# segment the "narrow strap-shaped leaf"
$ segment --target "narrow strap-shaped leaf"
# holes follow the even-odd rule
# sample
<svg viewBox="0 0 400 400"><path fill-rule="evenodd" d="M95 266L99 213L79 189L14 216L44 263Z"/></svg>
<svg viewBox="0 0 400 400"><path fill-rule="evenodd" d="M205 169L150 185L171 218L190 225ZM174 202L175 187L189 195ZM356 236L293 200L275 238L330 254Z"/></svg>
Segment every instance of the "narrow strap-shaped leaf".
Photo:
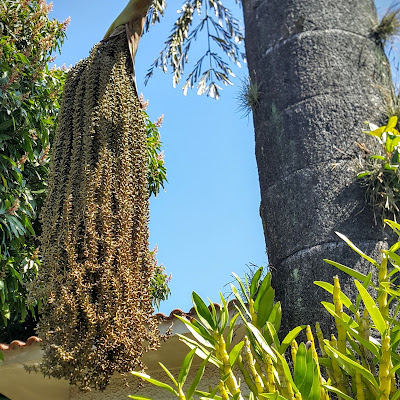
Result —
<svg viewBox="0 0 400 400"><path fill-rule="evenodd" d="M336 358L340 364L345 364L349 368L360 373L364 378L372 384L372 386L379 389L379 386L375 378L372 373L362 366L357 362L351 359L332 347L326 340L325 343L325 349L328 354L332 357Z"/></svg>
<svg viewBox="0 0 400 400"><path fill-rule="evenodd" d="M340 299L342 302L344 306L345 306L354 313L356 313L356 310L350 299L341 291L340 292ZM332 284L322 281L314 281L314 284L324 289L333 295L333 290L334 286Z"/></svg>
<svg viewBox="0 0 400 400"><path fill-rule="evenodd" d="M359 280L365 282L363 281L367 280L368 276L361 273L353 269L336 262L328 259L324 259L325 262L335 267L349 275Z"/></svg>
<svg viewBox="0 0 400 400"><path fill-rule="evenodd" d="M233 367L237 360L244 345L244 341L241 341L233 347L229 354L229 360L231 367Z"/></svg>
<svg viewBox="0 0 400 400"><path fill-rule="evenodd" d="M222 362L219 361L216 357L212 355L210 351L195 341L183 335L178 334L179 340L180 340L187 345L190 349L197 348L196 351L196 355L200 357L201 359L205 359L209 356L209 362L218 367L218 368L222 366Z"/></svg>
<svg viewBox="0 0 400 400"><path fill-rule="evenodd" d="M372 279L372 272L370 272L367 277L367 281L366 279L363 283L363 287L366 289L370 286L377 290L377 288L371 283ZM357 295L356 302L356 309L359 310L361 300L361 296L359 292Z"/></svg>
<svg viewBox="0 0 400 400"><path fill-rule="evenodd" d="M168 391L173 394L177 395L177 392L169 385L152 378L149 375L135 371L131 371L131 374L140 378L152 384Z"/></svg>
<svg viewBox="0 0 400 400"><path fill-rule="evenodd" d="M197 314L201 321L207 328L212 330L216 329L216 321L214 321L210 311L204 302L201 298L196 292L192 292L192 301Z"/></svg>
<svg viewBox="0 0 400 400"><path fill-rule="evenodd" d="M178 377L178 384L181 389L182 389L188 375L196 350L196 348L193 348L185 357L180 370Z"/></svg>
<svg viewBox="0 0 400 400"><path fill-rule="evenodd" d="M213 339L211 335L208 334L206 335L186 319L178 315L175 315L175 317L182 321L186 326L187 328L198 342L203 345L210 348L214 348L214 344L215 340Z"/></svg>
<svg viewBox="0 0 400 400"><path fill-rule="evenodd" d="M366 348L373 354L377 357L379 357L379 350L377 345L372 342L372 338L370 338L370 341L366 340L358 334L358 332L342 319L340 319L338 315L335 312L333 308L333 310L329 307L325 307L330 314L336 318L337 318L339 322L346 330L351 335L356 339ZM331 303L329 303L321 302L324 306Z"/></svg>
<svg viewBox="0 0 400 400"><path fill-rule="evenodd" d="M247 307L243 301L243 300L236 288L233 284L231 284L231 288L233 293L238 301L241 307L242 311L246 313L249 318L251 318L251 315Z"/></svg>
<svg viewBox="0 0 400 400"><path fill-rule="evenodd" d="M242 293L242 295L246 297L245 300L248 303L250 299L249 298L245 289L244 285L242 281L239 277L239 276L234 273L231 274L234 276L238 283L241 289Z"/></svg>
<svg viewBox="0 0 400 400"><path fill-rule="evenodd" d="M334 393L338 395L338 397L343 399L344 400L353 400L353 398L344 393L338 389L332 386L328 385L322 385L322 387L329 391Z"/></svg>
<svg viewBox="0 0 400 400"><path fill-rule="evenodd" d="M355 251L362 257L378 268L379 268L379 264L373 259L367 255L361 250L352 242L344 235L338 232L335 232L341 239L347 243L349 247L353 249Z"/></svg>
<svg viewBox="0 0 400 400"><path fill-rule="evenodd" d="M165 372L171 380L175 385L177 388L178 386L178 384L176 380L173 376L172 374L163 363L159 362L159 364L161 367Z"/></svg>
<svg viewBox="0 0 400 400"><path fill-rule="evenodd" d="M262 328L265 324L273 308L274 304L275 290L271 287L269 287L264 294L259 303L257 317L257 324L258 328Z"/></svg>
<svg viewBox="0 0 400 400"><path fill-rule="evenodd" d="M375 302L370 295L367 290L363 287L361 283L356 280L355 283L364 303L375 326L382 336L384 335L386 329L386 325L383 317L380 311Z"/></svg>
<svg viewBox="0 0 400 400"><path fill-rule="evenodd" d="M260 286L255 300L254 303L255 310L258 311L258 307L261 299L265 292L271 285L271 274L269 271L262 281Z"/></svg>
<svg viewBox="0 0 400 400"><path fill-rule="evenodd" d="M239 314L237 312L231 319L229 325L229 329L226 341L229 347L232 342L234 330L237 318L239 317Z"/></svg>
<svg viewBox="0 0 400 400"><path fill-rule="evenodd" d="M191 400L197 388L197 387L203 376L206 365L209 359L209 357L207 357L202 363L198 370L192 383L188 389L187 392L186 396L187 400Z"/></svg>
<svg viewBox="0 0 400 400"><path fill-rule="evenodd" d="M280 342L276 331L275 330L274 326L269 322L267 322L266 326L270 334L274 344L277 349L281 348L280 347Z"/></svg>
<svg viewBox="0 0 400 400"><path fill-rule="evenodd" d="M272 348L270 347L261 333L255 326L250 323L246 321L245 322L246 326L253 335L255 339L258 344L266 353L270 355L275 362L276 362L276 357L274 352Z"/></svg>
<svg viewBox="0 0 400 400"><path fill-rule="evenodd" d="M316 363L314 359L312 359L313 363L313 382L309 395L309 400L320 400L321 394L320 383L320 379L319 370Z"/></svg>
<svg viewBox="0 0 400 400"><path fill-rule="evenodd" d="M129 395L128 397L132 399L139 400L154 400L147 397L135 395Z"/></svg>
<svg viewBox="0 0 400 400"><path fill-rule="evenodd" d="M279 352L282 354L285 352L288 347L292 342L305 327L305 325L301 325L303 326L299 326L293 329L286 335L281 344L279 348Z"/></svg>
<svg viewBox="0 0 400 400"><path fill-rule="evenodd" d="M257 396L263 398L267 398L269 400L287 400L286 398L279 394L277 393L279 392L276 392L272 393L261 393Z"/></svg>
<svg viewBox="0 0 400 400"><path fill-rule="evenodd" d="M272 323L273 324L276 331L278 332L280 328L282 316L282 312L281 303L278 301L274 306L271 312L269 318L268 316L268 321Z"/></svg>
<svg viewBox="0 0 400 400"><path fill-rule="evenodd" d="M273 350L276 355L279 359L281 361L285 376L285 378L289 381L292 386L293 390L298 393L299 391L294 381L293 380L291 373L290 368L285 359L274 347Z"/></svg>
<svg viewBox="0 0 400 400"><path fill-rule="evenodd" d="M307 368L306 357L306 352L307 354L306 348L304 343L302 342L297 350L296 357L296 361L294 367L294 381L296 384L299 390L303 393L302 389L304 384L302 383L305 381Z"/></svg>
<svg viewBox="0 0 400 400"><path fill-rule="evenodd" d="M252 278L250 285L250 298L254 298L257 292L257 290L259 286L260 277L261 277L263 271L263 267L260 267L255 273Z"/></svg>

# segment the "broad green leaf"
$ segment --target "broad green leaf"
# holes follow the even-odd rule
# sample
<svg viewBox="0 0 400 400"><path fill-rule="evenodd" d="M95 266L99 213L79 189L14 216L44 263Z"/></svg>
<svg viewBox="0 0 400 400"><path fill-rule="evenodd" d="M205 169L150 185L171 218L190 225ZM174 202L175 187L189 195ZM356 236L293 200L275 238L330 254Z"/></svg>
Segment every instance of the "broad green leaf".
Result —
<svg viewBox="0 0 400 400"><path fill-rule="evenodd" d="M252 278L250 286L250 298L254 298L257 292L257 290L259 286L260 277L261 277L263 271L263 267L260 267L255 273Z"/></svg>
<svg viewBox="0 0 400 400"><path fill-rule="evenodd" d="M0 352L0 360L3 361L4 361L4 357L1 351Z"/></svg>
<svg viewBox="0 0 400 400"><path fill-rule="evenodd" d="M294 371L293 378L294 376L294 381L301 393L304 394L303 388L304 382L306 378L307 367L306 356L307 352L305 344L303 342L299 345L296 356L296 361L294 367Z"/></svg>
<svg viewBox="0 0 400 400"><path fill-rule="evenodd" d="M398 242L397 242L390 247L389 252L395 252L400 249L400 241ZM400 235L400 233L397 234Z"/></svg>
<svg viewBox="0 0 400 400"><path fill-rule="evenodd" d="M196 348L194 348L186 355L183 362L179 373L178 380L178 384L180 388L182 388L185 382L191 366L196 350Z"/></svg>
<svg viewBox="0 0 400 400"><path fill-rule="evenodd" d="M268 321L272 323L273 324L276 331L278 332L280 328L281 323L282 315L281 303L278 301L274 306L271 312L269 318L268 316Z"/></svg>
<svg viewBox="0 0 400 400"><path fill-rule="evenodd" d="M339 263L326 259L324 259L325 262L329 264L334 266L340 270L353 277L361 281L365 281L367 279L367 275L365 275L351 268L345 266Z"/></svg>
<svg viewBox="0 0 400 400"><path fill-rule="evenodd" d="M142 373L134 371L131 371L131 374L140 378L152 384L168 391L173 394L177 395L177 392L170 386L169 385L152 378L149 375Z"/></svg>
<svg viewBox="0 0 400 400"><path fill-rule="evenodd" d="M310 390L308 399L311 400L320 400L321 394L320 383L319 378L318 368L316 363L314 359L312 357L313 373L313 382L312 386ZM311 350L310 353L312 354Z"/></svg>
<svg viewBox="0 0 400 400"><path fill-rule="evenodd" d="M338 389L332 386L323 384L322 387L329 391L334 393L338 395L338 397L343 399L344 400L353 400L353 398L344 393Z"/></svg>
<svg viewBox="0 0 400 400"><path fill-rule="evenodd" d="M209 361L209 357L207 357L202 363L198 370L194 379L192 383L187 391L187 396L186 394L187 400L188 400L192 399L193 395L195 392L199 383L201 380L204 373L205 367L208 361Z"/></svg>
<svg viewBox="0 0 400 400"><path fill-rule="evenodd" d="M390 117L385 129L386 131L390 131L392 129L396 127L398 121L398 117L397 116L394 116Z"/></svg>
<svg viewBox="0 0 400 400"><path fill-rule="evenodd" d="M372 272L370 272L367 277L367 281L366 279L363 283L363 287L366 289L370 286L375 289L377 288L371 283L372 279ZM357 294L356 303L356 308L358 311L360 307L361 297L360 293Z"/></svg>
<svg viewBox="0 0 400 400"><path fill-rule="evenodd" d="M341 239L347 243L350 248L351 248L356 252L362 257L378 268L379 268L379 264L373 259L367 255L361 250L344 235L338 232L335 232Z"/></svg>
<svg viewBox="0 0 400 400"><path fill-rule="evenodd" d="M196 292L192 292L192 301L194 305L197 314L204 326L211 330L215 330L217 328L216 323L216 321L214 321L210 311L204 302L201 298Z"/></svg>
<svg viewBox="0 0 400 400"><path fill-rule="evenodd" d="M233 347L229 354L229 361L232 368L236 362L239 355L244 345L244 341L241 341Z"/></svg>
<svg viewBox="0 0 400 400"><path fill-rule="evenodd" d="M331 358L335 358L340 364L345 364L349 368L355 371L357 371L368 381L376 388L380 388L375 378L372 373L358 363L358 362L354 361L337 350L332 347L326 339L325 341L325 349L328 354Z"/></svg>
<svg viewBox="0 0 400 400"><path fill-rule="evenodd" d="M340 292L340 298L344 306L345 306L354 313L356 313L356 310L350 299L341 291ZM332 284L322 281L314 281L314 284L324 289L333 295L333 291L334 287Z"/></svg>
<svg viewBox="0 0 400 400"><path fill-rule="evenodd" d="M364 303L375 326L382 336L384 335L386 329L386 325L383 317L381 313L375 303L375 302L370 295L367 290L363 287L361 283L356 280L355 283Z"/></svg>
<svg viewBox="0 0 400 400"><path fill-rule="evenodd" d="M305 325L301 325L303 326L299 326L291 330L285 337L282 342L280 348L279 346L279 351L282 355L290 345L292 342L305 327Z"/></svg>
<svg viewBox="0 0 400 400"><path fill-rule="evenodd" d="M382 135L384 131L385 133L386 126L382 126L372 131L363 131L363 133L380 138L381 138Z"/></svg>
<svg viewBox="0 0 400 400"><path fill-rule="evenodd" d="M400 224L396 222L391 220L385 219L384 222L396 233L400 236ZM391 248L390 251L393 251Z"/></svg>
<svg viewBox="0 0 400 400"><path fill-rule="evenodd" d="M260 300L258 309L257 318L257 324L258 328L262 328L265 324L271 312L274 305L275 290L271 287L269 287L266 291L263 296Z"/></svg>
<svg viewBox="0 0 400 400"><path fill-rule="evenodd" d="M262 281L257 294L254 304L255 311L258 311L259 303L265 292L271 285L271 274L269 271Z"/></svg>

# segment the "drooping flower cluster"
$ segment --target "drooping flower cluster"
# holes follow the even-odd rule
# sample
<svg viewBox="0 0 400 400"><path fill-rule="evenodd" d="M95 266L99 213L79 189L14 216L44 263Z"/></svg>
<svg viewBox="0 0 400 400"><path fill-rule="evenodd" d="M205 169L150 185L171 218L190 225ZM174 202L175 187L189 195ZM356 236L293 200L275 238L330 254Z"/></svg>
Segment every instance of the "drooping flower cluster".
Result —
<svg viewBox="0 0 400 400"><path fill-rule="evenodd" d="M41 296L49 300L43 307L38 332L43 341L44 357L40 368L46 375L68 379L82 388L90 387L104 389L114 371L125 372L142 366L141 357L146 350L158 346L159 340L156 323L152 316L153 312L150 285L154 267L148 247L148 190L147 141L146 128L139 101L132 82L130 55L125 35L120 35L96 45L88 58L81 61L68 74L56 136L52 151L52 163L47 200L42 211L42 241L43 265L39 281L36 286Z"/></svg>

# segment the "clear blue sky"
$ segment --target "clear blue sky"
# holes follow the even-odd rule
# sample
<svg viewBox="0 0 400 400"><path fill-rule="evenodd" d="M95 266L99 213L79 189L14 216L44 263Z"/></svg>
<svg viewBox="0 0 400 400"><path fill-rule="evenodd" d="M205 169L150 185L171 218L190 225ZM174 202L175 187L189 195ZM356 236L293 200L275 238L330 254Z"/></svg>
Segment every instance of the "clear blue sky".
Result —
<svg viewBox="0 0 400 400"><path fill-rule="evenodd" d="M180 308L187 312L191 307L191 291L195 291L203 297L219 302L219 291L228 292L229 288L223 286L231 281L231 271L241 275L247 270L246 264L268 265L259 210L260 197L254 150L254 134L251 116L243 119L237 111L240 80L234 79L235 87L225 87L219 101L196 95L196 89L184 96L180 88L173 89L171 75L157 71L146 87L142 83L147 70L159 53L176 17L180 1L168 6L166 17L141 39L136 60L136 68L138 89L150 102L148 112L153 120L164 113L164 123L161 131L169 182L166 187L166 192L151 200L150 240L152 246L158 245L158 259L173 276L170 286L172 293L170 299L161 304L160 311L167 314L175 308ZM57 65L72 65L87 56L92 46L101 39L114 19L126 5L127 0L80 0L53 0L52 17L62 20L70 16L71 23L67 31L67 39L56 61ZM243 80L247 75L247 67L234 68L234 73ZM390 5L391 1L379 0L376 3L381 14ZM200 40L196 43L200 53L205 44ZM237 16L241 19L241 11L237 9ZM235 2L226 0L229 5Z"/></svg>

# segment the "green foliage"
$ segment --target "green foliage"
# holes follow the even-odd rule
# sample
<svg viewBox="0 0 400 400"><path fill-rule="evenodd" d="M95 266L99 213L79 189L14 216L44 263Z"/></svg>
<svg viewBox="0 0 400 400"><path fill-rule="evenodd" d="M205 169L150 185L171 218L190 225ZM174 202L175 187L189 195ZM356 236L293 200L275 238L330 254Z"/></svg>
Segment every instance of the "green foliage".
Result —
<svg viewBox="0 0 400 400"><path fill-rule="evenodd" d="M397 220L400 212L399 206L400 202L400 173L399 168L400 164L399 153L400 133L396 128L398 119L395 115L389 119L387 126L378 127L373 124L369 124L371 130L363 132L374 137L379 142L381 151L380 154L369 155L362 170L357 176L366 187L366 195L368 203L373 206L375 215L380 215L383 221L387 216Z"/></svg>
<svg viewBox="0 0 400 400"><path fill-rule="evenodd" d="M158 118L156 122L152 122L146 111L148 102L144 100L143 95L140 95L140 99L142 107L142 112L146 123L147 141L148 163L148 174L149 196L153 195L157 196L159 192L164 186L165 182L167 182L166 173L166 169L164 159L164 151L162 151L162 143L160 139L160 135L159 128L161 127L163 120L163 115Z"/></svg>
<svg viewBox="0 0 400 400"><path fill-rule="evenodd" d="M62 22L48 19L48 13L51 7L43 1L21 1L8 0L0 2L0 194L0 337L2 341L26 337L33 333L37 313L41 303L40 299L27 299L27 287L37 274L40 267L39 243L37 237L40 233L38 216L46 194L48 169L51 156L51 145L57 124L57 119L66 73L65 69L49 68L47 64L53 60L51 53L60 49L63 42L68 21ZM160 138L159 128L162 122L162 117L156 122L151 122L144 106L143 113L147 127L149 195L157 195L166 182L166 171ZM162 266L157 266L152 282L153 301L156 306L169 295L168 280ZM19 324L25 320L24 326ZM142 106L147 103L142 100Z"/></svg>
<svg viewBox="0 0 400 400"><path fill-rule="evenodd" d="M322 302L325 308L335 319L337 334L326 340L317 322L316 329L319 345L320 356L318 356L314 336L310 327L306 327L307 343L297 344L295 338L306 326L295 327L281 342L277 335L280 325L281 313L280 304L274 302L274 291L271 286L271 274L262 277L262 267L250 279L246 276L244 281L235 275L239 289L232 285L232 290L236 300L237 313L232 314L223 295L218 309L211 302L209 306L194 292L192 298L197 315L194 320L176 316L185 323L193 338L179 335L181 341L187 344L191 350L184 360L177 381L165 366L161 366L174 384L175 388L141 373L133 372L134 375L167 390L181 400L194 398L223 400L244 398L242 380L250 391L248 399L287 399L328 400L332 398L367 400L379 399L397 400L400 396L396 381L400 368L400 357L397 351L400 340L400 324L398 318L400 307L400 290L394 282L400 270L400 256L396 253L400 248L400 240L388 250L382 250L380 263L365 254L343 235L339 235L347 244L377 270L378 280L373 284L372 273L365 275L330 260L324 260L350 275L353 279L358 296L354 304L341 290L338 277L334 277L334 285L324 282L314 282L330 293L333 299L332 303ZM218 385L206 392L198 389L207 361L220 369L220 380ZM191 385L184 386L195 353L204 360ZM234 339L233 333L240 319L245 329L244 336ZM387 224L400 236L400 224L386 220ZM291 362L287 361L289 345L291 354ZM146 399L139 396L130 396L134 399Z"/></svg>
<svg viewBox="0 0 400 400"><path fill-rule="evenodd" d="M0 2L0 151L0 176L1 180L0 195L0 324L6 324L8 319L14 322L24 319L28 312L32 313L37 302L31 302L28 307L26 299L26 286L35 276L40 265L38 255L36 233L38 229L36 218L44 197L48 167L48 155L50 143L55 131L55 125L65 73L60 70L48 68L47 64L51 59L51 52L59 49L64 39L67 22L62 23L48 18L49 6L43 1L16 1L8 0Z"/></svg>
<svg viewBox="0 0 400 400"><path fill-rule="evenodd" d="M150 252L152 259L154 266L154 273L151 282L150 292L153 300L153 305L159 310L160 302L168 299L171 292L170 291L168 284L172 278L171 274L168 276L165 271L165 267L161 264L159 265L156 258L157 252L157 246Z"/></svg>
<svg viewBox="0 0 400 400"><path fill-rule="evenodd" d="M188 89L197 85L197 94L203 94L218 99L220 95L220 84L232 85L231 79L234 75L228 61L232 61L240 67L240 61L245 59L242 44L244 37L244 33L237 19L233 17L232 12L219 1L186 0L178 11L179 16L172 29L163 49L148 71L145 82L153 75L155 69L159 67L166 73L168 69L168 63L172 67L174 88L179 83L183 75L185 66L189 61L189 51L193 42L204 32L207 38L206 52L196 61L192 70L188 75L183 86L184 95ZM147 21L147 27L158 19L165 7L165 3L159 0L155 0ZM158 10L156 14L153 10Z"/></svg>

